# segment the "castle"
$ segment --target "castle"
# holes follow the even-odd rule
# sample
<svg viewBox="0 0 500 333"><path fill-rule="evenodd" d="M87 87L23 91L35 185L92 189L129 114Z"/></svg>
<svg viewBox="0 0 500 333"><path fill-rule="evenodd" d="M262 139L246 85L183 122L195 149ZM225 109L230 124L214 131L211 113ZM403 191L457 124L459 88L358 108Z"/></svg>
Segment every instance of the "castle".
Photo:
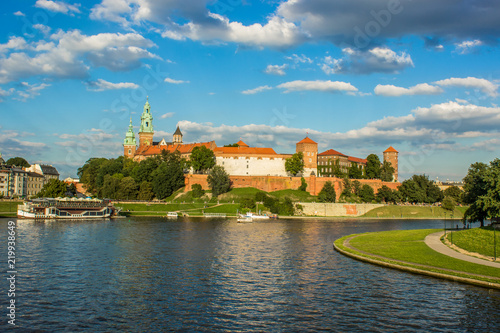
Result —
<svg viewBox="0 0 500 333"><path fill-rule="evenodd" d="M158 142L153 141L154 132L153 123L153 117L148 99L144 106L138 135L139 139L139 145L137 142L131 119L123 144L125 157L131 158L136 161L140 161L150 157L160 155L163 150L170 152L179 152L182 158L189 159L194 148L204 146L214 152L216 164L222 166L230 176L264 176L287 177L291 176L285 171L285 161L293 155L289 154L280 154L275 152L273 148L250 147L240 139L236 147L218 147L214 141L195 143L184 143L182 133L178 125L172 137L172 141L168 142L164 139ZM350 167L355 166L363 171L368 160L345 155L332 149L318 154L318 144L307 136L296 144L296 152L302 152L304 164L303 176L333 177L335 167L346 174ZM394 168L393 181L398 182L398 152L391 146L383 152L383 159L391 164Z"/></svg>

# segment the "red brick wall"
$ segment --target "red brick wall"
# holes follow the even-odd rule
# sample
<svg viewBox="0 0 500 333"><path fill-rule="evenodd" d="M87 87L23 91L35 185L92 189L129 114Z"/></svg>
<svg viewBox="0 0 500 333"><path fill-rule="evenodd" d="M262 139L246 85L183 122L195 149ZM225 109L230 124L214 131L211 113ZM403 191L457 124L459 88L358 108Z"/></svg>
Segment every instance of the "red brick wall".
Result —
<svg viewBox="0 0 500 333"><path fill-rule="evenodd" d="M268 192L286 189L297 189L301 184L301 177L288 177L266 176L230 176L233 188L252 187ZM313 195L317 195L321 190L326 182L329 181L333 183L338 199L343 189L342 183L342 179L333 177L321 177L311 176L305 178L308 185L306 190ZM200 184L204 190L208 190L209 188L207 180L207 175L202 175L190 174L185 176L185 191L190 191L193 184ZM385 185L392 189L396 189L401 183L387 182L383 182L380 180L359 180L363 186L363 184L368 184L373 188L375 193L383 185Z"/></svg>

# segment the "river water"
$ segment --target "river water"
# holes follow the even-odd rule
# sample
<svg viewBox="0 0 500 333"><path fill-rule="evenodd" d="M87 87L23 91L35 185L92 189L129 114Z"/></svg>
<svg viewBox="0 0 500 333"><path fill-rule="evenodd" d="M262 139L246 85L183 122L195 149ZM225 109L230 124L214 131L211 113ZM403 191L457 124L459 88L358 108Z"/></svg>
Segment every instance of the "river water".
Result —
<svg viewBox="0 0 500 333"><path fill-rule="evenodd" d="M392 270L353 260L334 251L332 244L335 239L348 234L381 230L441 228L444 222L437 220L406 221L402 220L281 220L240 224L234 220L185 218L174 221L158 218L129 218L116 220L68 221L18 221L16 245L16 328L7 323L7 251L6 247L8 219L0 219L0 253L2 269L0 300L2 304L0 331L45 332L149 332L172 331L197 332L397 332L500 332L500 292L492 290Z"/></svg>

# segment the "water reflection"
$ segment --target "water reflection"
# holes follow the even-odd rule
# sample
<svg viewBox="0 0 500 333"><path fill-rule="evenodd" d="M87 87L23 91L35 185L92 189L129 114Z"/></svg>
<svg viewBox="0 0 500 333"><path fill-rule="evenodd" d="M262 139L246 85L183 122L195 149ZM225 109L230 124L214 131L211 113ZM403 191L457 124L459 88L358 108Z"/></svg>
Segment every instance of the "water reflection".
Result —
<svg viewBox="0 0 500 333"><path fill-rule="evenodd" d="M180 219L176 221L146 218L137 218L128 220L47 222L19 221L18 226L18 252L20 324L22 330L39 329L50 331L77 331L86 329L95 332L118 330L127 332L176 330L189 331L369 331L455 331L498 331L500 325L495 315L500 309L500 294L496 291L390 270L353 260L336 253L331 246L334 240L346 234L395 229L440 228L443 221L409 221L379 220L365 221L281 220L241 224L228 220ZM0 239L6 239L7 220L0 220ZM5 242L1 241L0 250L5 253ZM4 302L5 294L1 294L0 301Z"/></svg>

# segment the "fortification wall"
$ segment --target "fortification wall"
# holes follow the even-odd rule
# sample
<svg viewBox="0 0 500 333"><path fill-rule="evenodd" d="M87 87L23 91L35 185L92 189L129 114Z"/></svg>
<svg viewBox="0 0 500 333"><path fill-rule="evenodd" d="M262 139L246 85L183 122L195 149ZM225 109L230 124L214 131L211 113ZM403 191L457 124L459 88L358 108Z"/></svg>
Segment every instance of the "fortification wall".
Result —
<svg viewBox="0 0 500 333"><path fill-rule="evenodd" d="M336 203L299 203L303 208L303 214L313 216L350 216L355 217L363 215L369 211L376 208L384 206L383 204L358 204Z"/></svg>

